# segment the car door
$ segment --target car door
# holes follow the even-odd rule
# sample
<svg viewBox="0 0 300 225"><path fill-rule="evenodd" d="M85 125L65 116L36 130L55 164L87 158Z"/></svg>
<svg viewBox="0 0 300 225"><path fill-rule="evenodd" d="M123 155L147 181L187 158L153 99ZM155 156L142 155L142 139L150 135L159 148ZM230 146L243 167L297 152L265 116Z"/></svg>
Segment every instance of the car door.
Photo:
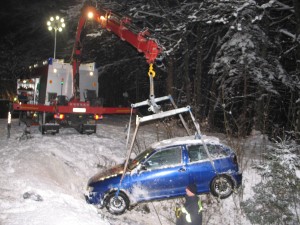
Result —
<svg viewBox="0 0 300 225"><path fill-rule="evenodd" d="M142 167L139 171L132 175L132 192L135 198L139 201L143 200L160 199L171 197L179 196L185 194L185 188L188 184L188 176L185 165L183 164L182 155L182 146L177 146L164 149L160 149L145 160Z"/></svg>
<svg viewBox="0 0 300 225"><path fill-rule="evenodd" d="M203 192L209 192L210 188L210 183L213 178L216 174L214 169L205 150L203 145L202 144L198 144L196 145L188 145L187 147L189 160L188 161L187 167L189 174L191 182L193 182L197 185L198 191ZM212 146L208 144L207 146L209 150Z"/></svg>

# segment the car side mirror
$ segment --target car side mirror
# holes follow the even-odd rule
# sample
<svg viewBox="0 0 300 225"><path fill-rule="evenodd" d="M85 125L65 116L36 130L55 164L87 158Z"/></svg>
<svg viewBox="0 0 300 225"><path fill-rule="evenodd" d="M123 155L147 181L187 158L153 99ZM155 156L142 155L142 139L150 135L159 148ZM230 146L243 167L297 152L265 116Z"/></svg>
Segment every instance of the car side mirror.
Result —
<svg viewBox="0 0 300 225"><path fill-rule="evenodd" d="M146 166L143 164L139 164L137 167L137 171L139 174L139 172L147 170Z"/></svg>

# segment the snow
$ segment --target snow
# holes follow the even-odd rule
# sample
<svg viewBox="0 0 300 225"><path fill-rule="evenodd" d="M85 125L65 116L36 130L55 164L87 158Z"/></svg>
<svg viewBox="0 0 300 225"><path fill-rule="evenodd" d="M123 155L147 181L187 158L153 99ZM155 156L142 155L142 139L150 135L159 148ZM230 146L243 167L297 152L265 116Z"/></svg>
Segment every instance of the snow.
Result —
<svg viewBox="0 0 300 225"><path fill-rule="evenodd" d="M124 162L126 153L125 147L126 143L126 134L124 130L125 125L130 119L126 116L106 116L97 126L97 133L92 135L82 135L71 129L61 129L58 135L41 135L36 126L31 126L31 135L27 138L23 133L25 125L19 126L16 119L12 120L11 138L7 139L7 120L0 118L0 220L1 225L21 225L25 224L62 225L125 224L133 225L138 224L148 225L155 224L173 224L175 203L183 200L177 199L156 202L142 203L133 209L120 216L113 216L105 209L99 209L86 203L84 197L88 180L98 172L114 165ZM243 187L243 195L235 194L228 198L219 202L210 196L201 196L204 204L204 224L250 224L242 213L238 203L242 200L252 196L251 187L261 179L249 166L243 166L244 174ZM157 139L164 140L166 136L163 130L156 132L157 126L148 125L140 128L137 141L134 150L135 154L147 147ZM260 135L253 134L252 138L257 138L257 141L247 141L255 145L260 141ZM143 194L143 189L138 191ZM244 164L249 164L249 160Z"/></svg>
<svg viewBox="0 0 300 225"><path fill-rule="evenodd" d="M201 139L195 138L195 135L192 136L176 137L171 139L163 140L159 142L157 142L151 145L152 148L156 148L171 145L179 145L183 143L188 144L193 144L202 143L203 140L205 143L218 144L220 143L218 138L216 137L204 135L201 136Z"/></svg>
<svg viewBox="0 0 300 225"><path fill-rule="evenodd" d="M275 1L274 0L270 0L269 2L261 5L261 8L265 9L272 6L273 5Z"/></svg>

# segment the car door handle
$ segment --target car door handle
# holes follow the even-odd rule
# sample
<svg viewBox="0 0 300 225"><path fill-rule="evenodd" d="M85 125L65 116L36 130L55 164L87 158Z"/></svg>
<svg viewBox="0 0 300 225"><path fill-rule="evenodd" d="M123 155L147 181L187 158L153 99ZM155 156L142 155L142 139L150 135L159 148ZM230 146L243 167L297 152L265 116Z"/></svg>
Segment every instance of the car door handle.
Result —
<svg viewBox="0 0 300 225"><path fill-rule="evenodd" d="M183 167L178 170L180 172L185 172L186 170L187 169Z"/></svg>

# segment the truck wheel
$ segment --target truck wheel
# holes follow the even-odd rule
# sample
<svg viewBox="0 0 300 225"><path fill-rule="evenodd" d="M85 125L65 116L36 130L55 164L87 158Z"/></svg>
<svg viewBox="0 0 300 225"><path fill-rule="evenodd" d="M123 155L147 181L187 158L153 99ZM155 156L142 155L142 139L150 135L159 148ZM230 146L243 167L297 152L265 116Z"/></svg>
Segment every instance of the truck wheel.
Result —
<svg viewBox="0 0 300 225"><path fill-rule="evenodd" d="M85 133L82 131L84 131L82 123L80 126L79 124L79 129L78 130L80 134L81 134Z"/></svg>
<svg viewBox="0 0 300 225"><path fill-rule="evenodd" d="M40 127L42 135L46 134L45 133L45 130L43 126L41 125Z"/></svg>

